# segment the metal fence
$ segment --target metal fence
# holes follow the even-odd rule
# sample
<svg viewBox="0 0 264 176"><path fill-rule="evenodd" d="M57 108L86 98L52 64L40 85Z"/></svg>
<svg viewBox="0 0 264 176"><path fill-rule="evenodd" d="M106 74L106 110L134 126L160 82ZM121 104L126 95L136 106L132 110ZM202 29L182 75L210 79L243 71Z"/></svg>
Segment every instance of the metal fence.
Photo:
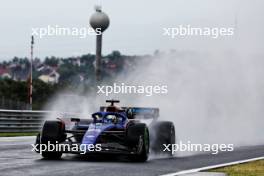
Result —
<svg viewBox="0 0 264 176"><path fill-rule="evenodd" d="M67 118L74 117L81 117L81 115L76 113L67 113L48 111L37 111L17 110L0 110L0 132L38 132L40 129L46 117L53 115L55 120L56 117L62 118L61 117Z"/></svg>

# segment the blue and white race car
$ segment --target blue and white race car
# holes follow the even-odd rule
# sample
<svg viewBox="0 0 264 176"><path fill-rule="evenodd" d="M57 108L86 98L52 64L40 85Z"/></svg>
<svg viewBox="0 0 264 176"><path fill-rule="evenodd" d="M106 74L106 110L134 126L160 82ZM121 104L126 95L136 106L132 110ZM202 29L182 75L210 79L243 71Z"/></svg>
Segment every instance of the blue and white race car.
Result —
<svg viewBox="0 0 264 176"><path fill-rule="evenodd" d="M93 114L91 119L85 119L73 118L69 120L74 124L67 130L65 121L61 119L50 121L45 121L41 131L36 138L36 143L39 149L37 152L41 153L44 158L53 159L57 159L61 157L63 153L91 154L104 153L128 155L130 159L136 161L147 161L150 151L156 153L164 152L164 145L173 144L175 143L175 132L173 123L166 121L158 121L159 112L158 108L123 107L119 108L114 105L114 103L119 103L119 100L107 100L106 103L112 103L108 106L100 107L100 111ZM39 148L45 145L53 145L57 145L57 150L50 151L47 147ZM144 123L143 121L148 121L152 121L148 123Z"/></svg>

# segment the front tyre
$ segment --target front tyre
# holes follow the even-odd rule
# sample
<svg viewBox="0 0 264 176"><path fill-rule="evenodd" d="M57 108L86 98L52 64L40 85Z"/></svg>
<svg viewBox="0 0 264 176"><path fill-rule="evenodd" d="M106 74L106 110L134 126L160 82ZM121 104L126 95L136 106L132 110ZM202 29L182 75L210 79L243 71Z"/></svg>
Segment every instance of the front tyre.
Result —
<svg viewBox="0 0 264 176"><path fill-rule="evenodd" d="M147 128L145 128L144 133L142 139L143 139L142 141L143 145L142 145L140 154L137 157L136 161L143 162L147 161L149 154L149 132Z"/></svg>
<svg viewBox="0 0 264 176"><path fill-rule="evenodd" d="M152 151L156 154L165 154L171 156L172 156L172 145L175 144L175 130L174 125L172 122L166 121L161 121L159 122L155 122L151 127L151 141L152 139L151 147ZM165 148L164 145L169 145L169 147L170 151L164 151Z"/></svg>
<svg viewBox="0 0 264 176"><path fill-rule="evenodd" d="M127 134L128 143L130 147L132 147L136 148L137 151L135 155L131 156L131 160L134 161L139 162L143 162L147 161L149 154L149 133L148 129L146 125L142 123L138 123L128 127Z"/></svg>
<svg viewBox="0 0 264 176"><path fill-rule="evenodd" d="M42 131L40 138L40 139L41 144L46 144L46 145L50 144L55 145L61 142L64 142L66 138L65 130L65 126L63 122L59 121L46 121L43 126ZM42 151L42 157L48 159L60 159L62 155L62 152L58 151L51 151L45 150L47 151ZM47 145L46 147L48 147Z"/></svg>

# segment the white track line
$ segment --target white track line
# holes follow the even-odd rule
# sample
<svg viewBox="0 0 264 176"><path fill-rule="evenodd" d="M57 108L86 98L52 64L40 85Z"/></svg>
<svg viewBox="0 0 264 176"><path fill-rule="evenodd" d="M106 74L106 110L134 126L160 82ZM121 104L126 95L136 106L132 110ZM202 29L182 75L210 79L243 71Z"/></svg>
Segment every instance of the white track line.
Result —
<svg viewBox="0 0 264 176"><path fill-rule="evenodd" d="M10 141L14 142L18 142L23 141L29 139L34 139L37 137L35 136L17 136L13 137L0 137L0 142L10 142Z"/></svg>
<svg viewBox="0 0 264 176"><path fill-rule="evenodd" d="M198 168L187 170L177 172L173 173L165 174L160 176L174 176L188 174L202 171L217 168L228 166L244 163L260 160L263 160L264 159L264 155L263 157L254 158L250 159L237 161L228 163L221 164L209 166Z"/></svg>

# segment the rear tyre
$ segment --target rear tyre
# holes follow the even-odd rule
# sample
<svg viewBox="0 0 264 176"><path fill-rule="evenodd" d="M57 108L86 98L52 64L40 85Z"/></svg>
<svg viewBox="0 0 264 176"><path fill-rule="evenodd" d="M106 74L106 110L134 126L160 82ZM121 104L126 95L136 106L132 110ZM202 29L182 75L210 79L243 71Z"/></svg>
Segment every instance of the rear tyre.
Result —
<svg viewBox="0 0 264 176"><path fill-rule="evenodd" d="M40 138L41 144L46 144L46 145L50 144L54 144L55 145L59 143L64 142L66 138L65 129L65 125L60 121L46 121L43 126L41 136ZM42 154L43 158L50 159L60 159L62 155L62 152L58 151L49 151L45 150L47 151L42 151Z"/></svg>
<svg viewBox="0 0 264 176"><path fill-rule="evenodd" d="M127 134L127 140L129 147L134 148L136 148L137 152L138 153L130 157L130 159L133 161L139 162L143 162L147 161L149 153L149 133L148 129L146 125L142 123L137 123L139 124L135 124L128 127Z"/></svg>
<svg viewBox="0 0 264 176"><path fill-rule="evenodd" d="M163 122L158 122L154 123L151 127L151 150L156 154L165 154L171 156L172 156L172 144L175 144L175 130L174 125L172 122L166 121L161 121ZM165 146L163 145L170 145L168 148L170 149L170 151L166 150L165 152Z"/></svg>

